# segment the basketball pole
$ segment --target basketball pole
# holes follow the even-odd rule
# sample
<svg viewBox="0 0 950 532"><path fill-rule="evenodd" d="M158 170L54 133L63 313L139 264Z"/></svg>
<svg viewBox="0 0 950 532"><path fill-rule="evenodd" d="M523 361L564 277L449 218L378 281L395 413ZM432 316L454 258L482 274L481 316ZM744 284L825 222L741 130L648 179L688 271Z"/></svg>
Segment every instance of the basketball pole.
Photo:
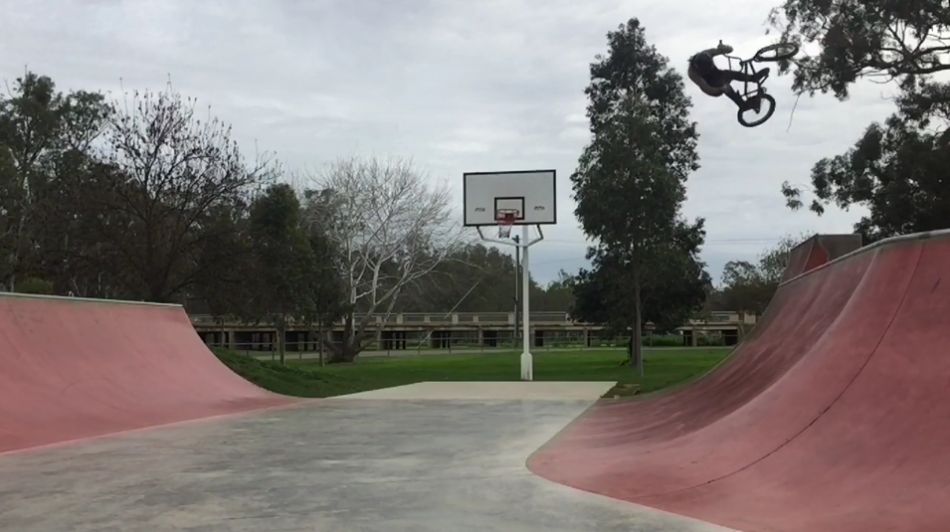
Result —
<svg viewBox="0 0 950 532"><path fill-rule="evenodd" d="M522 272L522 321L521 325L523 348L520 358L521 380L533 381L533 363L531 351L530 290L529 247L543 240L545 236L540 226L557 224L556 169L540 169L499 172L465 172L462 176L463 225L476 228L482 240L523 249ZM482 231L482 226L498 226L498 238L487 238ZM511 233L514 225L522 225L522 237L519 241L516 234L513 239ZM518 310L514 311L513 330L517 331ZM537 227L537 238L530 240L532 225Z"/></svg>
<svg viewBox="0 0 950 532"><path fill-rule="evenodd" d="M519 293L522 289L520 281L521 258L520 255L521 249L520 245L516 245L515 248L514 290L513 294L514 306L513 314L514 320L514 324L512 340L512 349L516 348L519 328L520 330L520 313L521 309L520 300L521 296ZM520 244L520 236L516 235L513 238L515 244Z"/></svg>
<svg viewBox="0 0 950 532"><path fill-rule="evenodd" d="M530 349L530 296L529 243L529 225L522 225L522 243L523 247L522 268L522 281L523 285L522 298L522 319L523 341L523 350L520 361L521 371L521 380L526 381L533 381L533 359Z"/></svg>
<svg viewBox="0 0 950 532"><path fill-rule="evenodd" d="M481 240L515 247L522 250L521 262L522 270L522 322L521 327L523 339L523 351L520 358L521 381L533 381L533 357L530 351L531 336L530 331L530 282L529 259L529 247L543 240L544 235L540 225L536 224L538 237L530 240L530 225L525 223L522 227L522 237L520 242L486 237L482 231L481 227L476 227Z"/></svg>

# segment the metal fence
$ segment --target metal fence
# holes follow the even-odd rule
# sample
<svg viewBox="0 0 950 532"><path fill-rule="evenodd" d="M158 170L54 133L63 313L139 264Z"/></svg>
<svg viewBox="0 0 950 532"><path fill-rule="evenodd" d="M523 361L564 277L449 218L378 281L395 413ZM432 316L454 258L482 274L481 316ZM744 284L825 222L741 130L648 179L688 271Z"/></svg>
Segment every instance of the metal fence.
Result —
<svg viewBox="0 0 950 532"><path fill-rule="evenodd" d="M369 315L369 323L392 325L409 324L419 325L424 324L442 325L465 324L508 325L514 324L516 320L514 312L458 312L450 313L440 312L420 313L408 312L388 314L377 313ZM232 316L215 316L208 314L191 314L190 318L195 325L207 326L222 325L239 325L243 326L256 325ZM570 324L575 323L568 313L559 311L538 311L530 313L531 323L548 324ZM368 315L364 313L358 313L354 315L355 321L360 322ZM342 319L334 322L333 326L341 326L345 324Z"/></svg>
<svg viewBox="0 0 950 532"><path fill-rule="evenodd" d="M386 338L366 341L360 357L381 357L418 356L430 354L482 354L520 352L523 344L519 336L506 335L480 339L472 335L421 335L416 337ZM628 349L630 341L630 336L604 336L591 334L587 336L563 332L536 336L532 342L532 352L540 352L560 350L611 349ZM275 336L262 333L262 337L252 342L217 342L208 336L204 341L212 348L230 349L245 355L265 359L274 359L278 357ZM303 341L285 341L285 357L292 359L316 359L322 362L333 347L341 342L309 340ZM643 346L647 348L682 347L686 345L682 335L668 335L662 336L646 335L643 339ZM716 333L698 337L698 346L725 346L723 337Z"/></svg>

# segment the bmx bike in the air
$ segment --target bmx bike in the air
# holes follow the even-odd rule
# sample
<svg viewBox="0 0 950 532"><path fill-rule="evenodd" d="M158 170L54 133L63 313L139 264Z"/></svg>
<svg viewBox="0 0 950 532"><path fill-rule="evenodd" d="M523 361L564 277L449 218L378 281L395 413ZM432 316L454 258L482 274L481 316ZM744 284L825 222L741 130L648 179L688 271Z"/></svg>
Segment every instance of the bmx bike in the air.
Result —
<svg viewBox="0 0 950 532"><path fill-rule="evenodd" d="M762 124L771 118L774 113L776 104L775 99L767 93L763 83L769 76L766 75L756 81L742 81L742 91L736 91L746 104L738 110L738 122L747 127L754 127ZM756 78L757 71L753 63L760 62L777 62L790 59L798 53L799 47L796 43L781 42L759 49L751 59L742 59L738 57L726 55L729 65L729 69L733 71L733 62L737 62L741 72L747 75L750 79Z"/></svg>

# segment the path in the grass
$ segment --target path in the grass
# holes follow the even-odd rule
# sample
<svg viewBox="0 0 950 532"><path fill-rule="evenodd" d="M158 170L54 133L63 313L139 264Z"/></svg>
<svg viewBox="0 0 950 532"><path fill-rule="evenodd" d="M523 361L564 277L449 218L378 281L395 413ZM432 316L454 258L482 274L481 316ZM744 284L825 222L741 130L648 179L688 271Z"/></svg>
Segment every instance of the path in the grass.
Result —
<svg viewBox="0 0 950 532"><path fill-rule="evenodd" d="M228 419L209 420L0 457L0 530L281 530L357 531L366 530L459 531L716 530L712 525L567 488L534 476L524 467L526 457L590 405L611 384L565 383L525 384L519 397L517 384L481 385L453 383L396 389L356 398L331 399L300 407ZM396 393L405 399L378 399Z"/></svg>

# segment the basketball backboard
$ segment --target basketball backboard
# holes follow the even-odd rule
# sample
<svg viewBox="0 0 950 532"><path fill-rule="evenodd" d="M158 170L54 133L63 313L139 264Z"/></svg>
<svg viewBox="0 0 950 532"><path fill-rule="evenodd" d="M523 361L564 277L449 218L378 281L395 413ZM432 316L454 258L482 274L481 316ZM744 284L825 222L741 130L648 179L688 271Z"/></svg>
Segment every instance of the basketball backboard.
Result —
<svg viewBox="0 0 950 532"><path fill-rule="evenodd" d="M463 174L464 226L491 226L499 224L499 220L514 213L514 225L556 224L556 170L533 170L529 171L488 172L475 172Z"/></svg>

